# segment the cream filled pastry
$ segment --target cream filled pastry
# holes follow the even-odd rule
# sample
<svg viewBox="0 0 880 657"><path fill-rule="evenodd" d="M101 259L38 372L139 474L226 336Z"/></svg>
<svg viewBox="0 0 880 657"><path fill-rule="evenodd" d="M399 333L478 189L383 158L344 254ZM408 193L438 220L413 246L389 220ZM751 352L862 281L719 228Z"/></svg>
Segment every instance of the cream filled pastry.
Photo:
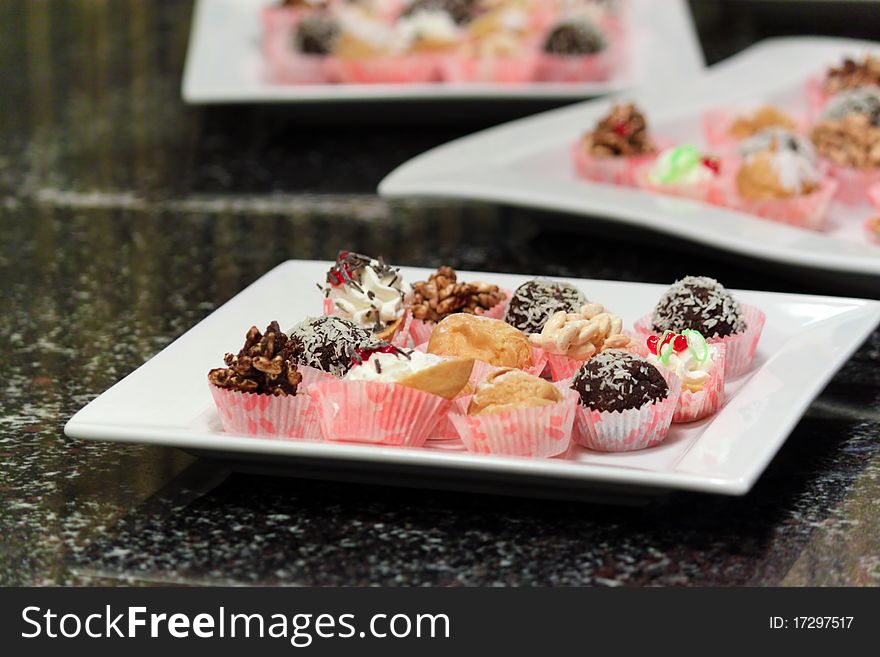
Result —
<svg viewBox="0 0 880 657"><path fill-rule="evenodd" d="M387 344L377 348L357 351L355 355L355 365L346 376L346 380L386 383L395 383L418 389L428 393L450 399L458 395L468 382L474 363L473 359L446 359L434 354L407 349L400 349Z"/></svg>
<svg viewBox="0 0 880 657"><path fill-rule="evenodd" d="M401 320L405 311L403 300L404 296L403 281L398 269L385 264L382 259L374 259L360 254L341 251L333 267L329 270L323 290L326 297L332 301L340 316L350 319L359 326L369 329L375 334L381 334Z"/></svg>
<svg viewBox="0 0 880 657"><path fill-rule="evenodd" d="M791 150L776 150L759 152L746 158L736 175L736 183L741 196L748 199L787 198L808 194L818 189L821 183L821 176L815 165L807 158Z"/></svg>
<svg viewBox="0 0 880 657"><path fill-rule="evenodd" d="M697 393L704 388L712 373L718 349L716 346L710 345L698 331L687 329L678 334L672 331L667 331L661 336L652 335L647 339L648 361L658 367L671 371L681 380L683 387Z"/></svg>

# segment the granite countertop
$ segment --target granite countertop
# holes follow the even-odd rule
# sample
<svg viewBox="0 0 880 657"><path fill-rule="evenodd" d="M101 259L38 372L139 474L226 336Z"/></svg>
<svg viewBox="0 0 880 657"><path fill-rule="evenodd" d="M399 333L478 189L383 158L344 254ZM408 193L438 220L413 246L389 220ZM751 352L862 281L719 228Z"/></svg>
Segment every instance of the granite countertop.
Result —
<svg viewBox="0 0 880 657"><path fill-rule="evenodd" d="M0 238L2 406L0 410L0 584L199 584L234 583L463 585L486 584L757 584L880 584L880 332L875 332L819 396L751 493L739 499L675 493L638 508L313 481L240 472L172 449L70 440L61 431L72 414L260 275L288 258L332 258L338 246L385 255L391 262L663 283L689 272L713 275L730 287L848 294L847 284L744 263L648 235L623 234L600 222L582 225L560 216L477 204L379 200L373 190L384 172L426 148L481 126L465 122L308 124L282 108L184 108L178 96L191 10L189 3L106 3L80 1L0 3Z"/></svg>

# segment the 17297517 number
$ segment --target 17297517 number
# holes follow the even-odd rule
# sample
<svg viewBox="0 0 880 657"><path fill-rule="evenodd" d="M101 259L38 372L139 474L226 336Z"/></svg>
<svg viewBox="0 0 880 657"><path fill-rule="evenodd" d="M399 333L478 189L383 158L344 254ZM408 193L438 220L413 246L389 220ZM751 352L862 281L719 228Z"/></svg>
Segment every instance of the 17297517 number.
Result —
<svg viewBox="0 0 880 657"><path fill-rule="evenodd" d="M798 616L792 618L794 629L848 629L851 627L854 617L848 616Z"/></svg>

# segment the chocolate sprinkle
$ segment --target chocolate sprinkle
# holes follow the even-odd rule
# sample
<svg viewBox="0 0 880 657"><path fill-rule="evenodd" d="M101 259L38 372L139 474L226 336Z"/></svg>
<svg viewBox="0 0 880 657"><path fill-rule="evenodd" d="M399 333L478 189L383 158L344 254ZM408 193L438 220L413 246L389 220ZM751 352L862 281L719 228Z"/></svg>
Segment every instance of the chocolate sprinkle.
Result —
<svg viewBox="0 0 880 657"><path fill-rule="evenodd" d="M645 359L624 351L607 349L585 363L574 376L571 387L579 394L579 403L583 406L600 411L620 411L639 408L646 404L664 400L668 393L668 387L661 373Z"/></svg>
<svg viewBox="0 0 880 657"><path fill-rule="evenodd" d="M539 333L550 316L562 309L568 312L576 312L588 301L582 292L570 284L543 279L536 279L519 286L513 294L505 316L505 321L526 334Z"/></svg>
<svg viewBox="0 0 880 657"><path fill-rule="evenodd" d="M707 277L688 276L674 283L658 302L652 318L652 327L654 331L661 332L671 330L679 333L685 329L697 330L707 337L723 337L744 331L746 326L739 303L732 296L717 280Z"/></svg>
<svg viewBox="0 0 880 657"><path fill-rule="evenodd" d="M594 54L603 50L607 47L607 40L599 28L592 22L587 19L569 19L555 26L548 35L542 48L546 53L567 56L573 56Z"/></svg>
<svg viewBox="0 0 880 657"><path fill-rule="evenodd" d="M354 350L374 347L377 343L368 330L359 327L350 320L334 316L323 316L315 318L308 318L293 328L290 334L290 340L293 346L293 357L299 364L316 368L339 377L344 376L351 367Z"/></svg>

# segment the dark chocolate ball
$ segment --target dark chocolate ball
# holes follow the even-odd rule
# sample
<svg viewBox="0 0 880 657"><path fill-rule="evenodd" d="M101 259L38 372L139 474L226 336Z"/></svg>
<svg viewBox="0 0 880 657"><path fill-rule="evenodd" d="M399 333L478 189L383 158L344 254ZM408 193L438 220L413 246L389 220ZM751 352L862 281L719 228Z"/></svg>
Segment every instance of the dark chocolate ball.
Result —
<svg viewBox="0 0 880 657"><path fill-rule="evenodd" d="M413 0L402 14L405 16L409 16L421 11L443 11L447 12L456 24L462 25L472 20L476 12L477 4L476 0Z"/></svg>
<svg viewBox="0 0 880 657"><path fill-rule="evenodd" d="M685 329L697 330L707 338L722 337L742 332L746 326L739 303L717 280L707 277L688 276L674 283L661 298L655 308L652 320L652 329L658 333L669 330L679 333Z"/></svg>
<svg viewBox="0 0 880 657"><path fill-rule="evenodd" d="M668 387L665 380L657 368L643 358L627 352L616 350L608 350L601 353L586 362L573 377L571 388L579 394L579 403L583 406L600 411L620 411L639 408L646 404L664 400L668 393Z"/></svg>
<svg viewBox="0 0 880 657"><path fill-rule="evenodd" d="M605 49L607 45L607 40L599 28L586 18L581 20L570 20L560 23L551 30L545 40L543 48L546 53L567 56L573 56L594 54Z"/></svg>
<svg viewBox="0 0 880 657"><path fill-rule="evenodd" d="M352 360L356 349L368 348L376 342L370 332L358 326L350 320L334 316L323 316L304 320L291 330L290 339L293 346L293 357L298 364L313 367L340 377L344 376L352 366Z"/></svg>
<svg viewBox="0 0 880 657"><path fill-rule="evenodd" d="M331 16L319 14L304 17L298 24L294 32L294 45L297 51L305 54L320 55L327 55L332 53L341 31L338 21Z"/></svg>
<svg viewBox="0 0 880 657"><path fill-rule="evenodd" d="M582 292L570 284L543 279L536 279L519 286L513 294L505 316L505 321L525 333L539 333L550 316L561 310L568 312L576 312L588 301Z"/></svg>

